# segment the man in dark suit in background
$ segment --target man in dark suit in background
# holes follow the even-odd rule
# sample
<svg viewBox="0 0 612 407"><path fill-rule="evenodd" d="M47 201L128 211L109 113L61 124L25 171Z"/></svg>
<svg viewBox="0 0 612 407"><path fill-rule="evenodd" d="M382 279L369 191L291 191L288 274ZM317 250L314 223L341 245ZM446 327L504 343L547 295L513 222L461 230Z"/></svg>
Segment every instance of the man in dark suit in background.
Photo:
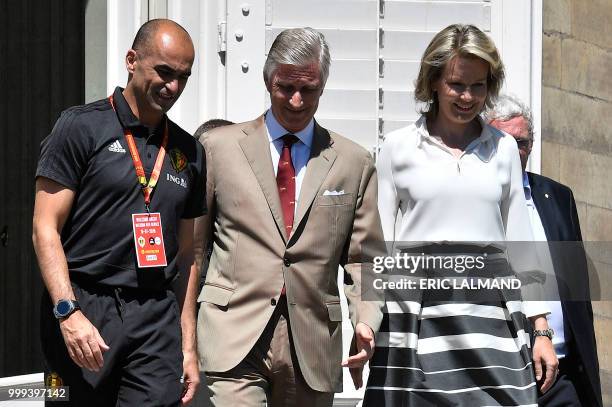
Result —
<svg viewBox="0 0 612 407"><path fill-rule="evenodd" d="M522 102L513 97L505 95L500 97L494 109L486 114L491 125L513 136L517 141L523 172L524 189L535 239L541 241L548 241L549 245L543 267L554 270L557 284L559 301L548 301L551 311L549 323L554 330L553 343L559 359L559 372L557 380L551 389L539 397L538 404L545 407L562 406L602 406L602 402L595 334L594 335L592 307L590 301L586 257L581 243L572 244L559 242L581 242L582 240L576 206L572 192L568 187L543 176L525 171L528 159L533 143L533 128L531 112Z"/></svg>

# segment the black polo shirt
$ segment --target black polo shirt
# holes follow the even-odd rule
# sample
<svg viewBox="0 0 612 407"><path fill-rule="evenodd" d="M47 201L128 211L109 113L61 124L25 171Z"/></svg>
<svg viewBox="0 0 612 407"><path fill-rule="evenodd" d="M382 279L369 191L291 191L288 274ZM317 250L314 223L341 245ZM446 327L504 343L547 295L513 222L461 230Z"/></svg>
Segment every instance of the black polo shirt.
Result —
<svg viewBox="0 0 612 407"><path fill-rule="evenodd" d="M203 148L196 140L165 116L157 129L150 129L142 125L134 115L122 94L123 89L117 87L114 94L116 113L107 99L67 109L57 121L50 135L43 140L36 176L48 178L76 192L70 214L63 228L61 238L68 264L71 280L77 284L156 289L166 286L176 274L176 256L178 249L178 228L180 220L194 218L205 213L205 159ZM136 258L131 214L145 212L144 200L122 127L131 128L148 180L154 166L163 137L165 121L168 121L169 139L158 183L152 195L150 210L161 214L163 234L168 267L138 269Z"/></svg>

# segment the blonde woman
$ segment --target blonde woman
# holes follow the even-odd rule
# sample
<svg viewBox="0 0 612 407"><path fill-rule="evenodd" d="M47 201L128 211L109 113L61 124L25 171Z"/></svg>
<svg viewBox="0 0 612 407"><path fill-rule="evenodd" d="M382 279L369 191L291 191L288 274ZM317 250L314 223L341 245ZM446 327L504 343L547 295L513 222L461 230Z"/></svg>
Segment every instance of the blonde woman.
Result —
<svg viewBox="0 0 612 407"><path fill-rule="evenodd" d="M424 53L415 87L415 98L426 105L419 120L414 124L390 133L383 144L377 164L379 183L379 209L386 240L401 244L421 242L424 250L447 252L451 245L436 246L433 242L496 242L533 240L522 187L521 168L517 146L513 138L485 124L479 115L497 96L504 78L504 69L495 45L484 33L474 26L457 24L445 28L434 37ZM553 382L557 364L551 341L547 336L537 336L531 350L528 324L540 334L549 334L543 303L530 303L502 298L497 301L443 302L431 300L426 290L417 301L388 301L381 331L377 336L376 351L370 365L370 375L363 406L537 406L537 390L546 391ZM496 269L509 269L507 261L501 252L501 268L498 259ZM475 244L478 250L494 247ZM399 210L401 221L395 222Z"/></svg>

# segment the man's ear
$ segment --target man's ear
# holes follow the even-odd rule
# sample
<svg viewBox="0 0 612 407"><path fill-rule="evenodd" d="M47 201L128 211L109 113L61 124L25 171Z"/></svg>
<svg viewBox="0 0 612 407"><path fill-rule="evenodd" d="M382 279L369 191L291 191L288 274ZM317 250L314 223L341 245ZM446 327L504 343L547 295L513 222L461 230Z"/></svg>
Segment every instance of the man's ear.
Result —
<svg viewBox="0 0 612 407"><path fill-rule="evenodd" d="M137 58L136 51L132 49L131 49L127 51L127 53L125 59L126 64L126 68L129 74L133 74L135 70L137 61Z"/></svg>

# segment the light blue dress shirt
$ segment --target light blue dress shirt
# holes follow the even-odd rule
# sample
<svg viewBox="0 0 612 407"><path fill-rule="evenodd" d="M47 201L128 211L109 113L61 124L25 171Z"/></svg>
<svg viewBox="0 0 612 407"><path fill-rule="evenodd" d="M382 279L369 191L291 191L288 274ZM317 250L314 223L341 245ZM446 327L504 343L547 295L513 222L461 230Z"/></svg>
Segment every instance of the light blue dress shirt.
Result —
<svg viewBox="0 0 612 407"><path fill-rule="evenodd" d="M296 200L296 205L293 207L297 209L302 184L305 174L307 165L310 155L312 143L314 135L314 119L311 119L305 128L295 134L288 131L279 123L270 108L265 115L265 122L270 143L270 150L275 176L278 170L278 165L283 146L283 142L282 137L288 133L293 134L300 140L291 147L291 155L296 177Z"/></svg>

